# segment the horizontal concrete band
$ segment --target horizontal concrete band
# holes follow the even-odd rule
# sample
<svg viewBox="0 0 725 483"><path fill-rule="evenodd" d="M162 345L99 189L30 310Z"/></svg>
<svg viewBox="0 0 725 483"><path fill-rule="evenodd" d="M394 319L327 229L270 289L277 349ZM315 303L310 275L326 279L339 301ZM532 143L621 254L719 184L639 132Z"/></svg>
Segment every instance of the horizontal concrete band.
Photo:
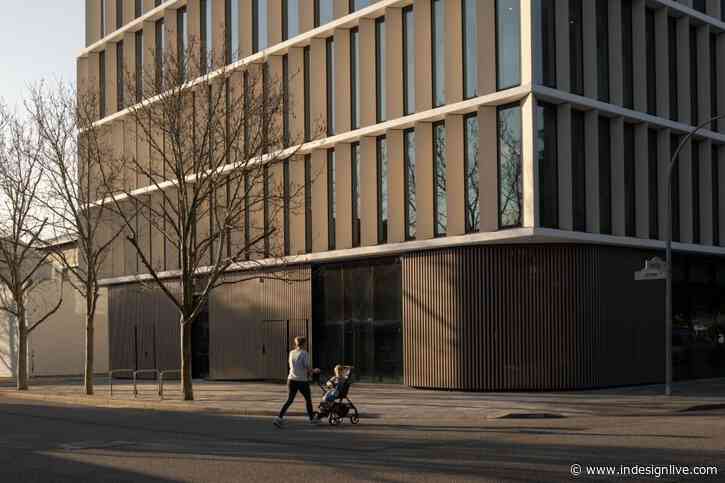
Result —
<svg viewBox="0 0 725 483"><path fill-rule="evenodd" d="M332 262L386 256L392 256L415 252L454 247L493 244L577 244L613 246L665 251L665 241L624 237L542 228L518 228L515 229L406 242L329 251L309 254L239 263L230 267L229 272L248 270L281 267L304 264ZM686 253L709 255L725 256L725 247L718 247L676 242L672 245L675 251ZM101 279L100 284L106 286L153 280L151 276L146 274ZM174 270L159 273L159 278L171 280L180 277L180 271ZM209 267L199 271L203 273L208 272Z"/></svg>

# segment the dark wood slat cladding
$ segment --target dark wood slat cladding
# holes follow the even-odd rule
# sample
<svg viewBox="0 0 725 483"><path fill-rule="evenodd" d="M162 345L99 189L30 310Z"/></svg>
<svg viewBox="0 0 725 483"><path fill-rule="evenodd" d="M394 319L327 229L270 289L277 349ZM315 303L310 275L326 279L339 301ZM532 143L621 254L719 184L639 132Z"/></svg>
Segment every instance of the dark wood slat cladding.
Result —
<svg viewBox="0 0 725 483"><path fill-rule="evenodd" d="M403 256L403 296L405 383L416 387L494 391L517 390L556 390L654 382L662 379L663 311L661 301L663 286L661 282L635 282L633 274L653 254L634 250L592 246L548 246L529 246L465 247L415 253Z"/></svg>
<svg viewBox="0 0 725 483"><path fill-rule="evenodd" d="M173 304L161 290L132 284L109 287L109 335L110 365L111 369L157 369L164 370L180 368L180 338L178 314ZM168 287L173 291L178 290L178 284L172 283Z"/></svg>
<svg viewBox="0 0 725 483"><path fill-rule="evenodd" d="M286 355L288 343L286 324L270 322L290 320L289 340L298 335L307 335L311 341L311 324L307 324L311 317L311 272L309 267L296 267L285 270L284 274L277 272L260 272L251 279L238 283L225 285L215 290L210 299L210 378L215 379L286 379ZM229 281L250 277L249 273L227 274Z"/></svg>

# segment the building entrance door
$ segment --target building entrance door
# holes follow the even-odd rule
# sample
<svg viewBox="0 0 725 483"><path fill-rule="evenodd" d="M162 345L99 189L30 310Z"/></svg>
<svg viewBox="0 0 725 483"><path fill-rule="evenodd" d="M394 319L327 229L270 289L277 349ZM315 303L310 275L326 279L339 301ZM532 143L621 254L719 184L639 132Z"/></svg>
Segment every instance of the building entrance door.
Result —
<svg viewBox="0 0 725 483"><path fill-rule="evenodd" d="M337 364L353 365L356 369L355 373L360 380L372 382L402 383L402 370L401 273L397 260L386 259L369 262L360 262L318 267L313 277L314 318L315 326L313 331L315 364L327 372Z"/></svg>

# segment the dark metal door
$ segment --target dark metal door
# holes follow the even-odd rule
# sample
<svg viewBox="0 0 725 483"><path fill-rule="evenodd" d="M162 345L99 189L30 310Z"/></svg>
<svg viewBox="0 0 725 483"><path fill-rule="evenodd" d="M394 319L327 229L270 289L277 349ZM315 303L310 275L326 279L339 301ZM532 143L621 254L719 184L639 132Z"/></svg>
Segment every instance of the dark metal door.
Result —
<svg viewBox="0 0 725 483"><path fill-rule="evenodd" d="M287 360L288 334L288 320L264 320L260 326L259 349L262 378L272 380L284 380L287 375Z"/></svg>

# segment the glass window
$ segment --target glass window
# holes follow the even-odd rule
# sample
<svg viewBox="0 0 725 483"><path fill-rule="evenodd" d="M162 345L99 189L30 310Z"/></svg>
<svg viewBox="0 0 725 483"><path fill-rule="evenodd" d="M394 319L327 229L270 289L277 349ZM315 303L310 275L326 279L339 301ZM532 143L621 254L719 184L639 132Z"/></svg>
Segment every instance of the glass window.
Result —
<svg viewBox="0 0 725 483"><path fill-rule="evenodd" d="M160 6L163 0L154 0L154 6L156 7Z"/></svg>
<svg viewBox="0 0 725 483"><path fill-rule="evenodd" d="M405 91L404 96L404 115L415 113L415 23L413 5L403 8L403 47L404 59L403 64L404 86Z"/></svg>
<svg viewBox="0 0 725 483"><path fill-rule="evenodd" d="M304 207L305 229L305 253L311 253L312 249L312 192L311 157L308 153L304 157Z"/></svg>
<svg viewBox="0 0 725 483"><path fill-rule="evenodd" d="M201 63L204 72L209 72L211 68L213 47L213 43L212 34L213 30L212 21L212 6L213 0L201 0L200 11L201 46Z"/></svg>
<svg viewBox="0 0 725 483"><path fill-rule="evenodd" d="M624 0L622 3L621 13L622 17L622 57L623 61L622 65L623 85L623 104L625 108L633 109L634 103L633 49L633 33L632 2L629 0Z"/></svg>
<svg viewBox="0 0 725 483"><path fill-rule="evenodd" d="M99 51L99 112L100 118L104 118L106 114L106 54L105 50Z"/></svg>
<svg viewBox="0 0 725 483"><path fill-rule="evenodd" d="M680 241L680 196L679 173L679 169L673 169L671 182L672 184L671 196L672 208L672 241ZM671 150L670 157L673 156L681 140L681 136L677 134L671 134L670 147Z"/></svg>
<svg viewBox="0 0 725 483"><path fill-rule="evenodd" d="M165 47L166 43L165 34L166 34L164 20L163 18L156 21L155 28L155 42L156 50L155 54L156 68L156 79L157 89L160 91L164 84Z"/></svg>
<svg viewBox="0 0 725 483"><path fill-rule="evenodd" d="M328 216L328 250L335 250L336 240L336 177L335 154L335 149L327 149L327 188Z"/></svg>
<svg viewBox="0 0 725 483"><path fill-rule="evenodd" d="M226 32L225 47L226 51L225 56L228 65L239 60L240 33L239 28L239 4L238 0L226 0L225 17L225 26Z"/></svg>
<svg viewBox="0 0 725 483"><path fill-rule="evenodd" d="M585 172L586 161L585 116L583 111L571 110L571 131L572 129L571 144L572 184L573 230L584 232L586 231L586 170Z"/></svg>
<svg viewBox="0 0 725 483"><path fill-rule="evenodd" d="M144 56L143 35L143 30L135 31L135 90L136 100L140 101L143 95Z"/></svg>
<svg viewBox="0 0 725 483"><path fill-rule="evenodd" d="M720 244L720 198L718 194L719 192L719 171L720 169L718 157L718 146L713 144L711 148L711 161L712 165L711 174L711 191L714 195L712 197L712 208L713 230L713 243L716 247Z"/></svg>
<svg viewBox="0 0 725 483"><path fill-rule="evenodd" d="M360 212L361 208L360 189L360 148L359 143L351 143L351 172L352 176L351 187L352 213L352 247L359 247L361 243L361 216Z"/></svg>
<svg viewBox="0 0 725 483"><path fill-rule="evenodd" d="M655 14L654 10L648 8L646 11L646 44L647 66L647 112L653 115L657 114L657 77L656 68L656 35Z"/></svg>
<svg viewBox="0 0 725 483"><path fill-rule="evenodd" d="M691 192L692 200L693 241L693 243L700 243L700 213L701 209L700 204L700 153L701 143L698 141L693 141L691 145L692 188Z"/></svg>
<svg viewBox="0 0 725 483"><path fill-rule="evenodd" d="M698 125L699 119L699 85L698 62L698 42L697 27L690 27L690 81L691 117L690 125Z"/></svg>
<svg viewBox="0 0 725 483"><path fill-rule="evenodd" d="M386 118L386 81L385 32L385 21L384 17L378 17L375 24L376 52L376 116L377 122L383 122Z"/></svg>
<svg viewBox="0 0 725 483"><path fill-rule="evenodd" d="M299 0L283 0L283 40L287 40L296 36L300 33L299 30L300 13L299 8Z"/></svg>
<svg viewBox="0 0 725 483"><path fill-rule="evenodd" d="M389 198L388 187L388 156L386 140L385 136L379 136L376 141L377 180L378 214L378 244L387 243L388 239L387 230L388 232L388 202Z"/></svg>
<svg viewBox="0 0 725 483"><path fill-rule="evenodd" d="M599 100L609 103L609 84L610 86L609 76L609 0L596 0L597 32L597 63L598 75L597 79L598 93Z"/></svg>
<svg viewBox="0 0 725 483"><path fill-rule="evenodd" d="M521 149L522 144L521 109L518 105L505 106L498 108L498 134L499 208L499 228L517 227L522 225L523 184L522 175Z"/></svg>
<svg viewBox="0 0 725 483"><path fill-rule="evenodd" d="M477 96L478 80L477 35L477 0L462 0L462 18L463 40L463 65L464 87L464 98L468 99Z"/></svg>
<svg viewBox="0 0 725 483"><path fill-rule="evenodd" d="M106 28L107 22L105 5L106 1L104 0L98 0L100 3L100 38L105 37L106 33Z"/></svg>
<svg viewBox="0 0 725 483"><path fill-rule="evenodd" d="M124 0L116 0L116 29L120 29L123 27L124 21L124 11L123 6Z"/></svg>
<svg viewBox="0 0 725 483"><path fill-rule="evenodd" d="M351 129L357 129L360 125L360 100L359 57L359 33L357 28L350 29L350 64L351 94L350 98L351 104Z"/></svg>
<svg viewBox="0 0 725 483"><path fill-rule="evenodd" d="M253 52L258 52L267 48L268 46L268 27L267 23L268 15L268 4L267 0L253 0Z"/></svg>
<svg viewBox="0 0 725 483"><path fill-rule="evenodd" d="M654 129L648 129L648 173L649 195L649 238L654 239L659 239L658 205L658 131Z"/></svg>
<svg viewBox="0 0 725 483"><path fill-rule="evenodd" d="M581 1L571 1L569 4L569 29L570 51L570 89L572 93L583 95L584 89L583 54L583 9Z"/></svg>
<svg viewBox="0 0 725 483"><path fill-rule="evenodd" d="M327 132L328 136L334 135L335 131L335 105L336 101L335 97L334 54L334 38L329 36L326 40L326 73L327 95L326 102L327 106Z"/></svg>
<svg viewBox="0 0 725 483"><path fill-rule="evenodd" d="M406 240L410 240L415 239L416 233L416 185L415 181L416 169L416 160L415 133L414 129L408 129L404 131L404 163L405 201L404 205L405 217L405 236Z"/></svg>
<svg viewBox="0 0 725 483"><path fill-rule="evenodd" d="M598 146L599 152L598 160L599 174L599 197L600 219L600 233L605 234L612 234L611 197L611 128L610 119L600 115L598 132L599 140Z"/></svg>
<svg viewBox="0 0 725 483"><path fill-rule="evenodd" d="M125 79L124 74L125 74L124 61L124 43L122 41L116 43L116 76L117 110L120 111L124 108Z"/></svg>
<svg viewBox="0 0 725 483"><path fill-rule="evenodd" d="M433 124L433 185L434 191L433 195L434 207L434 236L445 236L447 228L447 188L446 183L447 179L446 152L446 138L445 125L442 120Z"/></svg>
<svg viewBox="0 0 725 483"><path fill-rule="evenodd" d="M556 4L555 0L541 0L541 59L541 81L543 85L550 87L556 87Z"/></svg>
<svg viewBox="0 0 725 483"><path fill-rule="evenodd" d="M497 0L496 8L497 36L497 85L499 90L519 85L521 81L521 51L520 28L520 0Z"/></svg>
<svg viewBox="0 0 725 483"><path fill-rule="evenodd" d="M710 34L710 82L711 116L716 117L719 113L719 90L717 80L717 34ZM709 127L714 131L719 131L718 126L718 122L716 121Z"/></svg>
<svg viewBox="0 0 725 483"><path fill-rule="evenodd" d="M136 18L140 17L143 13L143 0L135 0L134 13L134 17Z"/></svg>
<svg viewBox="0 0 725 483"><path fill-rule="evenodd" d="M289 163L289 159L285 159L283 162L283 218L284 244L284 255L286 256L290 255L290 182Z"/></svg>
<svg viewBox="0 0 725 483"><path fill-rule="evenodd" d="M187 79L188 70L186 54L188 50L188 22L187 7L183 7L177 10L177 53L180 72L183 79Z"/></svg>
<svg viewBox="0 0 725 483"><path fill-rule="evenodd" d="M558 228L558 163L557 140L557 106L539 101L538 107L537 120L539 132L537 138L537 158L539 166L540 200L540 226L547 228Z"/></svg>
<svg viewBox="0 0 725 483"><path fill-rule="evenodd" d="M289 95L290 97L289 88L289 63L288 54L282 55L282 87L283 121L283 145L286 147L290 145L290 116Z"/></svg>
<svg viewBox="0 0 725 483"><path fill-rule="evenodd" d="M465 194L465 229L467 233L480 231L479 177L479 126L477 113L473 112L465 117L464 144L465 145L464 156Z"/></svg>
<svg viewBox="0 0 725 483"><path fill-rule="evenodd" d="M352 12L359 10L368 6L369 4L369 0L349 0L349 11Z"/></svg>
<svg viewBox="0 0 725 483"><path fill-rule="evenodd" d="M303 65L304 73L303 71L304 95L304 139L307 143L311 138L310 94L310 47L305 45L303 52Z"/></svg>
<svg viewBox="0 0 725 483"><path fill-rule="evenodd" d="M635 186L636 182L635 175L635 164L636 160L635 151L635 131L634 124L624 123L624 191L625 197L624 201L625 209L625 235L629 237L636 237L636 205Z"/></svg>
<svg viewBox="0 0 725 483"><path fill-rule="evenodd" d="M679 119L678 110L679 110L678 101L678 70L677 27L677 19L673 17L668 17L668 47L669 69L669 83L670 119L676 121Z"/></svg>
<svg viewBox="0 0 725 483"><path fill-rule="evenodd" d="M444 7L443 0L432 0L431 4L432 10L432 28L431 26L432 40L433 78L432 80L433 94L433 106L436 107L445 104L445 30Z"/></svg>
<svg viewBox="0 0 725 483"><path fill-rule="evenodd" d="M692 5L693 3L693 8L698 11L704 13L706 13L706 0L693 0Z"/></svg>
<svg viewBox="0 0 725 483"><path fill-rule="evenodd" d="M315 26L318 27L325 24L330 22L334 19L334 15L333 0L315 0L314 6L315 8L314 15L315 13Z"/></svg>

